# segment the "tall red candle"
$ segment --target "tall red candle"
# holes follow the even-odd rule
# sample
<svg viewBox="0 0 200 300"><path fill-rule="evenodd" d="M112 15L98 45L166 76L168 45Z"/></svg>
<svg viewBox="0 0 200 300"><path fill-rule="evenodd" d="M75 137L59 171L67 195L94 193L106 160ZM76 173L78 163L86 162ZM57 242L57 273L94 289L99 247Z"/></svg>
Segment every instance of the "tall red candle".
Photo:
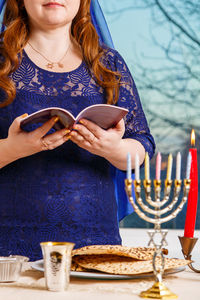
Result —
<svg viewBox="0 0 200 300"><path fill-rule="evenodd" d="M198 177L197 156L197 150L198 149L194 148L195 144L195 135L194 130L192 130L191 137L191 145L194 147L189 150L191 154L192 157L190 174L191 184L189 193L188 197L187 206L186 216L185 223L184 236L192 238L194 235L195 226L197 209L198 197Z"/></svg>

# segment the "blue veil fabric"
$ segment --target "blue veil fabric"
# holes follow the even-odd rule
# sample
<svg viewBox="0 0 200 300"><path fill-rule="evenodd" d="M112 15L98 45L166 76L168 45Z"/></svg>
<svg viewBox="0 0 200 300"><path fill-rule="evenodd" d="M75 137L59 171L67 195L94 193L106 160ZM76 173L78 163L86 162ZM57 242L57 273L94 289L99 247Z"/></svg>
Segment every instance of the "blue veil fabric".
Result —
<svg viewBox="0 0 200 300"><path fill-rule="evenodd" d="M0 0L0 31L2 32L4 30L3 19L4 12L6 0Z"/></svg>
<svg viewBox="0 0 200 300"><path fill-rule="evenodd" d="M0 14L2 12L4 5L6 1L7 0L1 0L0 3Z"/></svg>
<svg viewBox="0 0 200 300"><path fill-rule="evenodd" d="M119 221L123 219L124 217L133 212L133 208L128 199L127 198L125 191L124 180L126 177L126 172L121 171L117 168L111 167L111 171L114 182L115 190L115 194L118 207L118 219ZM114 47L110 32L108 28L107 24L100 6L98 0L91 0L91 5L90 9L92 22L96 29L99 36L99 38L100 42L108 46L109 47L114 49ZM1 33L4 29L4 25L2 24L5 6L6 0L0 0L0 13ZM134 173L132 176L133 180L134 178Z"/></svg>
<svg viewBox="0 0 200 300"><path fill-rule="evenodd" d="M98 0L91 0L90 13L91 11L91 19L94 26L98 34L100 42L108 46L109 47L114 49L114 47L111 35L109 30L104 16L100 6Z"/></svg>

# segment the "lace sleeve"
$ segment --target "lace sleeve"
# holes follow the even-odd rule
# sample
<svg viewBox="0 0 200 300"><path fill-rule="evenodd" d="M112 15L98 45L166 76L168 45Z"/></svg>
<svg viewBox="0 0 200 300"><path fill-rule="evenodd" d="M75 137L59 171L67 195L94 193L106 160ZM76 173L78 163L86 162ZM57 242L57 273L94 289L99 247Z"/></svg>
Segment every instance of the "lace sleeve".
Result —
<svg viewBox="0 0 200 300"><path fill-rule="evenodd" d="M143 145L145 149L149 154L151 159L155 151L155 144L154 139L150 132L147 122L140 100L137 90L136 86L129 70L123 58L119 54L116 50L110 49L107 53L107 59L106 65L109 65L114 70L119 72L122 75L120 88L119 97L117 105L123 107L127 108L129 111L125 119L125 131L124 138L132 138L139 141Z"/></svg>

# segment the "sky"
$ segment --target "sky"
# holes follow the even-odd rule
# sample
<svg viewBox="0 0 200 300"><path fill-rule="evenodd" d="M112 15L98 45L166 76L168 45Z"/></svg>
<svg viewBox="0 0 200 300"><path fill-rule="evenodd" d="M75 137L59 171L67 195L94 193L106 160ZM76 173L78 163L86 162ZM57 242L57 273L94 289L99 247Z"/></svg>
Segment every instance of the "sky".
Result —
<svg viewBox="0 0 200 300"><path fill-rule="evenodd" d="M139 10L131 10L121 13L114 15L107 13L113 9L112 5L109 5L109 1L99 0L101 6L103 11L111 33L115 47L120 53L124 58L129 65L131 66L132 58L137 52L137 51L150 45L150 40L148 43L149 27L150 15L149 11ZM123 5L119 3L115 5L119 9L127 6L125 4L122 0Z"/></svg>

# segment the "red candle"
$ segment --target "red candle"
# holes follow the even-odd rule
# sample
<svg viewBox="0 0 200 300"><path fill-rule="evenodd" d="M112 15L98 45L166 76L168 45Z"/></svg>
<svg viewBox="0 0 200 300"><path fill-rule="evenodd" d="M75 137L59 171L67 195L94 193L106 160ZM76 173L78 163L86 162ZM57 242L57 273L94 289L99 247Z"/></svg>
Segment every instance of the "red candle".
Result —
<svg viewBox="0 0 200 300"><path fill-rule="evenodd" d="M191 184L189 193L188 197L185 223L184 236L187 237L192 238L194 235L195 226L197 209L198 197L198 177L197 156L197 150L198 149L194 148L195 144L195 135L194 130L192 130L191 137L191 145L194 147L189 150L191 154L192 157L190 174Z"/></svg>

